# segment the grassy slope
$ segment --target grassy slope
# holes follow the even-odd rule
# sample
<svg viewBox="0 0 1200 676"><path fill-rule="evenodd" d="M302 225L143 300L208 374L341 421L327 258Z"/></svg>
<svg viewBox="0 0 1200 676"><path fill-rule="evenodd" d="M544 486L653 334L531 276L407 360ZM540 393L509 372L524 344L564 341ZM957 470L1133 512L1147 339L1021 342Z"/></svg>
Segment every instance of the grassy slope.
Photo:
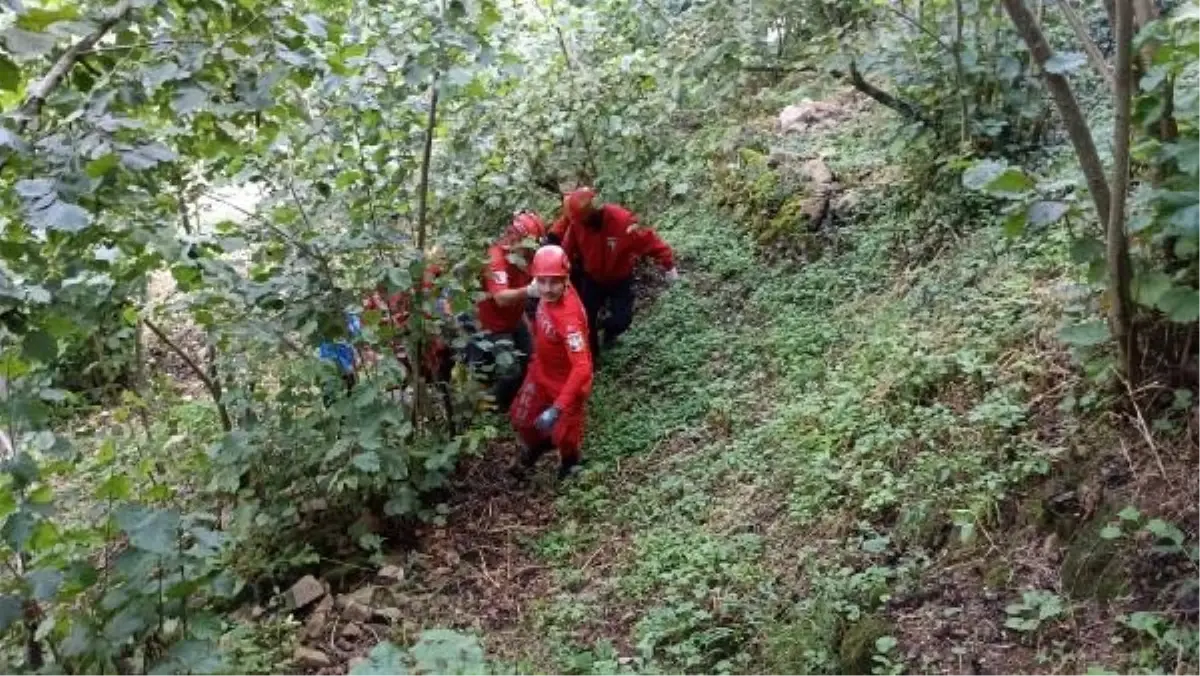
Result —
<svg viewBox="0 0 1200 676"><path fill-rule="evenodd" d="M764 267L738 225L703 202L676 208L655 219L684 261L687 280L644 309L619 349L607 360L593 396L587 452L593 463L577 485L557 498L558 520L527 547L553 574L553 584L534 602L526 643L490 646L503 657L525 656L515 668L574 672L653 671L870 671L877 637L897 637L888 662L914 670L1080 670L1114 656L1078 628L1081 615L1101 623L1106 636L1118 634L1112 614L1085 596L1034 632L1000 634L1007 605L1038 585L1060 595L1065 576L1046 569L1062 551L1021 559L1049 531L1023 517L1014 495L1066 456L1081 455L1078 418L1058 405L1072 391L1075 375L1051 338L1062 309L1053 290L1069 267L1062 236L1047 237L1039 248L1010 245L991 227L973 227L927 262L897 266L898 243L911 240L936 213L889 213L895 186L866 184L859 217L842 232L842 251L800 268ZM849 176L878 169L882 161L863 146L879 134L877 119L863 118L816 142L833 151L834 171Z"/></svg>

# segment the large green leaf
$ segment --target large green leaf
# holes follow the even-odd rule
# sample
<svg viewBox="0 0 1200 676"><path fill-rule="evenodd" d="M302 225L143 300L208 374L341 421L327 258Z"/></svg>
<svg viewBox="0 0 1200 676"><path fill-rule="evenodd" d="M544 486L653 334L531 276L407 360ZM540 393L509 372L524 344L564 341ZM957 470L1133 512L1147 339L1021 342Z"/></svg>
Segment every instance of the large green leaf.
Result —
<svg viewBox="0 0 1200 676"><path fill-rule="evenodd" d="M189 86L180 88L172 102L172 108L178 115L186 115L201 109L207 104L208 96L203 89L196 86Z"/></svg>
<svg viewBox="0 0 1200 676"><path fill-rule="evenodd" d="M1188 323L1196 322L1200 315L1200 294L1194 289L1179 287L1173 287L1161 294L1157 305L1173 322Z"/></svg>
<svg viewBox="0 0 1200 676"><path fill-rule="evenodd" d="M1059 332L1059 336L1064 342L1077 347L1090 347L1100 345L1109 341L1110 335L1106 322L1099 320L1095 320L1063 327Z"/></svg>
<svg viewBox="0 0 1200 676"><path fill-rule="evenodd" d="M991 160L981 160L965 171L962 177L962 184L969 189L1004 195L1023 193L1033 188L1034 182L1019 169L1011 167L1004 163Z"/></svg>
<svg viewBox="0 0 1200 676"><path fill-rule="evenodd" d="M0 90L15 92L19 89L22 81L20 69L6 54L0 54Z"/></svg>
<svg viewBox="0 0 1200 676"><path fill-rule="evenodd" d="M0 596L0 632L6 631L10 626L21 618L23 614L23 606L20 598L8 594Z"/></svg>
<svg viewBox="0 0 1200 676"><path fill-rule="evenodd" d="M1082 52L1058 52L1052 55L1044 64L1044 69L1049 73L1060 75L1066 75L1077 70L1086 63L1086 57Z"/></svg>
<svg viewBox="0 0 1200 676"><path fill-rule="evenodd" d="M481 674L487 671L482 647L475 637L449 630L434 629L423 632L417 643L411 650L411 654L416 664L416 671L429 674Z"/></svg>
<svg viewBox="0 0 1200 676"><path fill-rule="evenodd" d="M163 555L171 554L177 550L178 529L180 522L178 514L174 511L131 504L118 508L115 513L117 523L119 528L128 534L131 545L148 552Z"/></svg>
<svg viewBox="0 0 1200 676"><path fill-rule="evenodd" d="M54 36L43 33L26 30L16 26L12 26L2 32L0 36L10 53L16 56L33 58L43 56L52 50L56 41Z"/></svg>
<svg viewBox="0 0 1200 676"><path fill-rule="evenodd" d="M1069 205L1063 202L1057 201L1038 201L1031 204L1028 208L1028 218L1030 226L1041 227L1057 222L1069 211Z"/></svg>
<svg viewBox="0 0 1200 676"><path fill-rule="evenodd" d="M63 582L64 576L60 570L53 568L43 568L29 572L26 578L32 588L33 597L40 601L46 601L52 599L57 593Z"/></svg>
<svg viewBox="0 0 1200 676"><path fill-rule="evenodd" d="M1156 307L1160 299L1165 292L1172 288L1172 281L1170 277L1161 271L1150 271L1136 276L1133 281L1133 298L1140 304L1146 307Z"/></svg>
<svg viewBox="0 0 1200 676"><path fill-rule="evenodd" d="M54 23L62 21L72 21L79 17L78 6L68 4L52 9L37 7L30 7L25 9L18 18L16 25L23 29L36 32L41 32Z"/></svg>
<svg viewBox="0 0 1200 676"><path fill-rule="evenodd" d="M46 229L71 233L80 232L91 224L92 219L91 214L78 205L69 203L56 199L47 207L31 213L31 219L34 224Z"/></svg>
<svg viewBox="0 0 1200 676"><path fill-rule="evenodd" d="M394 675L401 676L410 673L406 653L390 641L385 641L376 645L368 654L366 660L355 667L349 673L353 676L381 676Z"/></svg>

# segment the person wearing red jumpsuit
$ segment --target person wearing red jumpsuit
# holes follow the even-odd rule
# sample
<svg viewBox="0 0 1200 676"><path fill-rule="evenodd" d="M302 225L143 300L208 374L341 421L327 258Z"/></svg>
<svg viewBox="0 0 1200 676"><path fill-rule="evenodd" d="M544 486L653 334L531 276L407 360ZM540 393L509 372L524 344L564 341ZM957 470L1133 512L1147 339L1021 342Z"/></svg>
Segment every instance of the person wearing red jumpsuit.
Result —
<svg viewBox="0 0 1200 676"><path fill-rule="evenodd" d="M570 192L564 197L563 212L551 228L551 235L558 240L572 262L579 267L576 281L582 301L586 309L590 328L589 343L594 356L598 356L601 345L599 335L603 331L603 347L610 347L632 324L634 300L633 277L635 265L644 257L653 258L666 272L667 279L673 282L679 277L671 247L652 229L640 226L636 215L623 207L613 204L594 205L595 192L585 187ZM609 314L602 323L599 319L600 311L607 308Z"/></svg>
<svg viewBox="0 0 1200 676"><path fill-rule="evenodd" d="M589 348L587 314L579 297L569 282L570 263L563 249L555 245L540 247L533 258L530 271L535 280L529 294L540 298L533 327L534 339L533 359L510 413L510 418L523 447L518 465L513 468L514 475L521 478L550 447L557 449L559 460L558 478L566 479L580 462L587 402L591 392L593 378L591 353Z"/></svg>
<svg viewBox="0 0 1200 676"><path fill-rule="evenodd" d="M525 317L528 295L526 289L532 281L528 268L534 251L545 235L545 224L535 212L519 211L501 237L488 250L488 263L482 274L482 286L487 296L476 304L477 321L464 320L464 325L472 335L465 349L467 362L473 369L490 371L491 388L490 395L499 410L507 411L521 386L532 349L532 341ZM503 363L498 357L507 350L512 356L512 363Z"/></svg>

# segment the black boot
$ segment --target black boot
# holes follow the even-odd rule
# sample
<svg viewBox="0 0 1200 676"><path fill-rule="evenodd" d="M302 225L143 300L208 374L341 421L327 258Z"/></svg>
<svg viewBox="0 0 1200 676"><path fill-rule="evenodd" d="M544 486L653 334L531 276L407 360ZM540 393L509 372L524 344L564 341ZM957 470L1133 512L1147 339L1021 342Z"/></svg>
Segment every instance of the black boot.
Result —
<svg viewBox="0 0 1200 676"><path fill-rule="evenodd" d="M528 471L533 467L544 453L553 447L549 442L544 442L536 446L530 447L522 444L520 453L517 461L509 470L510 475L519 480L524 480Z"/></svg>
<svg viewBox="0 0 1200 676"><path fill-rule="evenodd" d="M580 465L580 461L575 458L561 460L558 469L557 478L559 482L561 482L572 476Z"/></svg>

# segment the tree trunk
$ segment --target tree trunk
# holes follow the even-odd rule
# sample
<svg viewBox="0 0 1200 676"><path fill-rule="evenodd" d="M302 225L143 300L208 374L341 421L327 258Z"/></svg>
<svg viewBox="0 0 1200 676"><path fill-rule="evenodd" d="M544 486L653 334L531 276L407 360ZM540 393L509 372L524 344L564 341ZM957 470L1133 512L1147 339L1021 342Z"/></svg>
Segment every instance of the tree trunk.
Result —
<svg viewBox="0 0 1200 676"><path fill-rule="evenodd" d="M1110 329L1117 344L1121 368L1131 384L1136 384L1137 351L1133 333L1130 293L1131 281L1131 270L1125 226L1126 195L1129 182L1132 86L1132 50L1133 32L1132 9L1128 0L1116 2L1116 24L1115 28L1116 58L1115 88L1112 196L1108 219L1106 252L1108 260L1110 305Z"/></svg>
<svg viewBox="0 0 1200 676"><path fill-rule="evenodd" d="M969 102L962 59L964 18L962 0L955 0L956 30L953 54L955 69L956 88L960 105L960 142L966 144L970 138L969 121Z"/></svg>
<svg viewBox="0 0 1200 676"><path fill-rule="evenodd" d="M421 431L425 406L424 388L422 381L422 369L425 343L424 336L424 282L428 261L425 260L428 229L428 201L429 179L433 140L436 124L439 75L435 72L430 88L428 113L418 191L417 226L417 246L422 263L419 267L419 275L414 293L413 309L410 316L418 328L415 344L415 353L408 356L413 375L413 430Z"/></svg>
<svg viewBox="0 0 1200 676"><path fill-rule="evenodd" d="M1044 71L1044 64L1051 56L1052 52L1033 16L1022 0L1002 0L1003 5L1038 66L1066 128L1086 179L1100 223L1107 223L1111 199L1109 188L1092 136L1067 80L1062 76Z"/></svg>

